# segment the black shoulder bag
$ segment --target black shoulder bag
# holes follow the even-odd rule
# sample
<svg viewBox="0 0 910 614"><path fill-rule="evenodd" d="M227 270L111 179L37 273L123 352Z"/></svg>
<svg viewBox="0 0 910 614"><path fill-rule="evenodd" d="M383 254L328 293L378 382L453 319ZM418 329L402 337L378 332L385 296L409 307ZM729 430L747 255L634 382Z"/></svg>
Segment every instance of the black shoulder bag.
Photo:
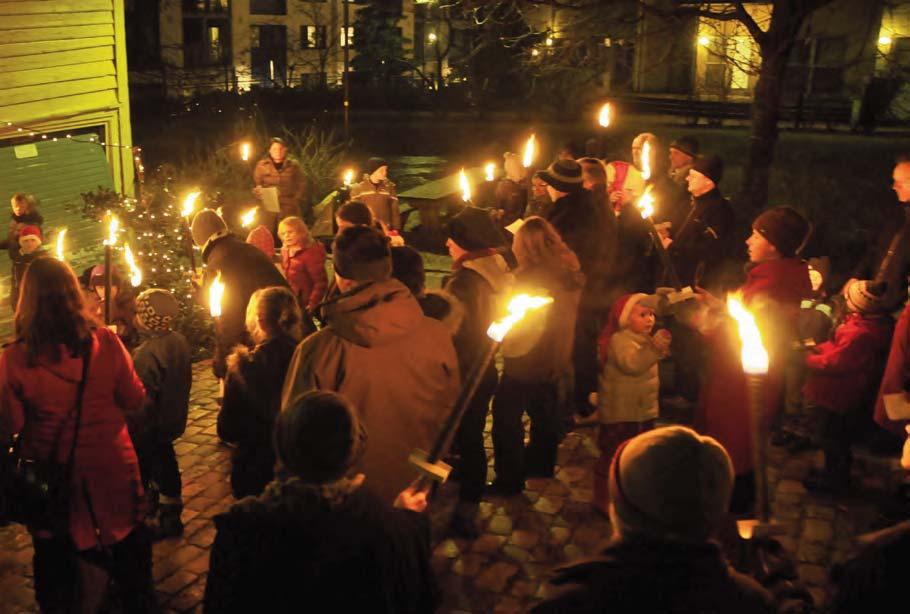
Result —
<svg viewBox="0 0 910 614"><path fill-rule="evenodd" d="M31 459L21 456L21 434L9 448L3 451L3 463L10 469L2 485L6 517L10 521L26 525L34 529L48 531L56 535L69 535L69 505L72 492L72 477L75 454L81 424L83 399L88 375L91 355L91 339L84 344L82 352L83 363L82 378L79 382L75 405L76 416L73 440L66 463L57 462L59 445L69 417L69 413L56 437L54 446L48 459Z"/></svg>

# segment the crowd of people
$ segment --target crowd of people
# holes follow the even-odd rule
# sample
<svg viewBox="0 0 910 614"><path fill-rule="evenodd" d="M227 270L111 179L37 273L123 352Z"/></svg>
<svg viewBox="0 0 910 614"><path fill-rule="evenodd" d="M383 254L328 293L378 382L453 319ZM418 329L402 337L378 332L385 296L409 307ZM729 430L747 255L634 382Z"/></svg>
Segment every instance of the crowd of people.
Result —
<svg viewBox="0 0 910 614"><path fill-rule="evenodd" d="M753 513L755 470L746 378L740 365L740 340L723 297L734 293L756 317L770 361L764 389L764 425L782 445L821 447L825 466L805 481L812 491L842 495L850 489L851 445L869 431L896 455L910 427L906 383L910 310L895 325L892 316L906 300L910 253L910 159L899 159L893 175L901 222L883 229L888 239L836 289L822 261L803 258L813 224L792 206L775 206L755 216L748 234L736 227L733 207L719 192L724 166L719 156L701 154L695 138L678 138L664 154L655 134L636 136L629 161L586 156L569 143L550 166L529 174L510 153L489 207L464 206L445 225L452 270L439 289L428 289L421 253L403 244L397 196L384 159L370 158L364 178L335 211L329 278L326 251L300 216L306 181L278 138L255 170L256 188L278 187L280 211L243 240L211 209L196 213L190 229L205 266L200 298L218 277L227 288L216 324L213 371L223 384L217 436L232 448L231 488L238 504L217 517L204 605L209 612L290 611L300 608L395 612L431 612L438 603L426 511L435 493L410 458L434 447L463 387L477 384L447 450L459 496L448 529L466 540L479 536L478 506L485 497L517 497L529 478L554 478L559 444L569 429L598 426L593 508L610 519L615 537L598 558L563 569L552 579L556 592L537 611L774 612L777 604L764 586L730 567L714 538L733 521ZM8 242L16 278L15 337L0 357L0 436L16 436L20 457L55 462L68 468L63 529L29 525L35 548L35 592L43 612L95 611L114 594L129 612L156 612L150 544L183 534L181 480L173 443L185 430L192 376L188 342L172 325L180 306L168 289L150 288L135 297L112 270L111 296L106 295L104 266L86 269L81 282L65 262L33 256L40 247L42 221L32 198L16 194ZM547 295L553 302L517 323L502 343L500 366L482 360L492 347L487 329L515 294ZM835 601L847 613L863 591L878 598L897 587L876 582L861 556L837 571L844 588ZM862 556L896 566L907 560L892 545L907 542L910 526L899 525L885 537L871 539ZM488 483L484 428L491 412L495 479ZM643 216L637 206L647 191L659 204L653 216ZM105 301L111 301L112 327L99 323ZM691 414L666 411L674 402Z"/></svg>

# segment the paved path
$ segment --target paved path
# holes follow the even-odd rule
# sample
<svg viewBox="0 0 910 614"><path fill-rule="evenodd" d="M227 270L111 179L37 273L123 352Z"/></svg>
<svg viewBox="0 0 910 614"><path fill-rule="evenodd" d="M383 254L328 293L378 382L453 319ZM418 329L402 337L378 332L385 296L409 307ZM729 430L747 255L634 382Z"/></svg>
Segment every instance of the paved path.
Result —
<svg viewBox="0 0 910 614"><path fill-rule="evenodd" d="M473 543L444 537L444 527L454 502L453 484L445 487L431 509L434 532L433 564L444 593L443 612L523 612L545 594L544 581L551 567L595 552L610 533L609 522L591 510L592 466L597 454L592 428L570 433L560 446L556 478L530 480L524 496L510 499L493 499L480 504L484 534ZM154 573L159 600L167 612L198 612L201 607L214 528L210 518L233 504L227 477L230 463L228 450L218 443L215 431L217 386L207 362L196 364L189 425L176 447L183 476L185 535L156 544L154 551ZM861 493L848 500L821 499L808 495L799 481L820 458L811 452L793 456L772 447L774 512L784 529L783 542L799 558L799 572L819 603L826 597L825 583L828 565L850 552L852 536L869 528L876 519L879 496L898 476L896 462L859 455L857 465L862 477ZM37 611L32 591L30 538L19 526L0 529L0 614Z"/></svg>

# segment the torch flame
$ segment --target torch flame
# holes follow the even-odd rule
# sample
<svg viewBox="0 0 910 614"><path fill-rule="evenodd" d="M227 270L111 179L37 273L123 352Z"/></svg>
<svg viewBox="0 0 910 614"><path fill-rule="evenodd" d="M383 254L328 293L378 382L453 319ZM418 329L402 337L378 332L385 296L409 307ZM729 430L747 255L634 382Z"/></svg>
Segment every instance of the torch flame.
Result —
<svg viewBox="0 0 910 614"><path fill-rule="evenodd" d="M459 174L459 185L462 192L462 200L465 202L469 202L472 196L470 184L463 168L462 168Z"/></svg>
<svg viewBox="0 0 910 614"><path fill-rule="evenodd" d="M250 154L250 143L243 143L241 146L241 159L248 162Z"/></svg>
<svg viewBox="0 0 910 614"><path fill-rule="evenodd" d="M600 126L605 128L610 126L611 120L611 108L610 103L605 103L601 108L598 118L598 122Z"/></svg>
<svg viewBox="0 0 910 614"><path fill-rule="evenodd" d="M643 219L648 219L652 217L654 213L654 198L651 192L651 186L648 186L643 194L638 201L637 206Z"/></svg>
<svg viewBox="0 0 910 614"><path fill-rule="evenodd" d="M535 155L536 143L534 134L532 134L527 141L524 150L522 164L524 168L530 168L533 163Z"/></svg>
<svg viewBox="0 0 910 614"><path fill-rule="evenodd" d="M225 287L221 280L221 272L219 271L212 283L209 292L209 303L210 313L212 317L220 317L222 313L222 301L225 290Z"/></svg>
<svg viewBox="0 0 910 614"><path fill-rule="evenodd" d="M63 261L65 260L64 253L64 238L67 232L67 228L63 228L57 233L56 244L56 255L57 259Z"/></svg>
<svg viewBox="0 0 910 614"><path fill-rule="evenodd" d="M108 236L107 240L105 242L106 245L115 245L117 241L117 234L119 230L119 220L113 215L109 213Z"/></svg>
<svg viewBox="0 0 910 614"><path fill-rule="evenodd" d="M343 181L345 186L349 186L352 184L354 173L353 169L347 169L343 176Z"/></svg>
<svg viewBox="0 0 910 614"><path fill-rule="evenodd" d="M641 153L642 177L645 180L649 180L651 176L651 162L650 158L651 154L651 149L650 142L646 140L643 144Z"/></svg>
<svg viewBox="0 0 910 614"><path fill-rule="evenodd" d="M736 296L729 296L727 302L727 308L729 313L737 322L742 345L741 356L743 371L748 374L759 375L767 373L769 360L767 352L762 343L761 334L753 316L743 305Z"/></svg>
<svg viewBox="0 0 910 614"><path fill-rule="evenodd" d="M127 243L125 246L125 258L131 274L130 280L132 287L138 287L142 282L142 273L135 260L132 251Z"/></svg>
<svg viewBox="0 0 910 614"><path fill-rule="evenodd" d="M241 216L241 226L246 228L252 225L255 219L258 207L253 207Z"/></svg>
<svg viewBox="0 0 910 614"><path fill-rule="evenodd" d="M187 218L193 214L196 204L196 202L201 194L202 193L198 191L191 192L184 198L183 205L181 212L181 216Z"/></svg>
<svg viewBox="0 0 910 614"><path fill-rule="evenodd" d="M494 162L489 162L484 166L485 172L485 177L486 181L494 181L495 177L496 166Z"/></svg>
<svg viewBox="0 0 910 614"><path fill-rule="evenodd" d="M496 342L502 342L505 337L514 325L520 321L526 314L529 310L541 308L553 302L552 297L540 296L534 296L526 294L519 294L512 298L507 307L508 315L501 319L492 323L487 330L487 335Z"/></svg>

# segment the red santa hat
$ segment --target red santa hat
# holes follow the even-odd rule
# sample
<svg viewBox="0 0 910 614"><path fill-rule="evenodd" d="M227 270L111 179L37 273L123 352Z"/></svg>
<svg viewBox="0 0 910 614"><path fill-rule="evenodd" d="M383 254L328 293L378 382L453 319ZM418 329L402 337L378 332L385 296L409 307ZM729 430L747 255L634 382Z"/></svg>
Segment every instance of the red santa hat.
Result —
<svg viewBox="0 0 910 614"><path fill-rule="evenodd" d="M602 366L606 363L607 354L612 336L627 325L629 317L634 306L640 303L643 299L647 299L649 295L641 293L622 295L612 306L609 315L607 324L603 329L598 338L598 357Z"/></svg>
<svg viewBox="0 0 910 614"><path fill-rule="evenodd" d="M43 242L43 237L41 231L39 227L35 225L26 225L19 230L18 237L20 241L26 237L31 237L36 238L39 242Z"/></svg>

